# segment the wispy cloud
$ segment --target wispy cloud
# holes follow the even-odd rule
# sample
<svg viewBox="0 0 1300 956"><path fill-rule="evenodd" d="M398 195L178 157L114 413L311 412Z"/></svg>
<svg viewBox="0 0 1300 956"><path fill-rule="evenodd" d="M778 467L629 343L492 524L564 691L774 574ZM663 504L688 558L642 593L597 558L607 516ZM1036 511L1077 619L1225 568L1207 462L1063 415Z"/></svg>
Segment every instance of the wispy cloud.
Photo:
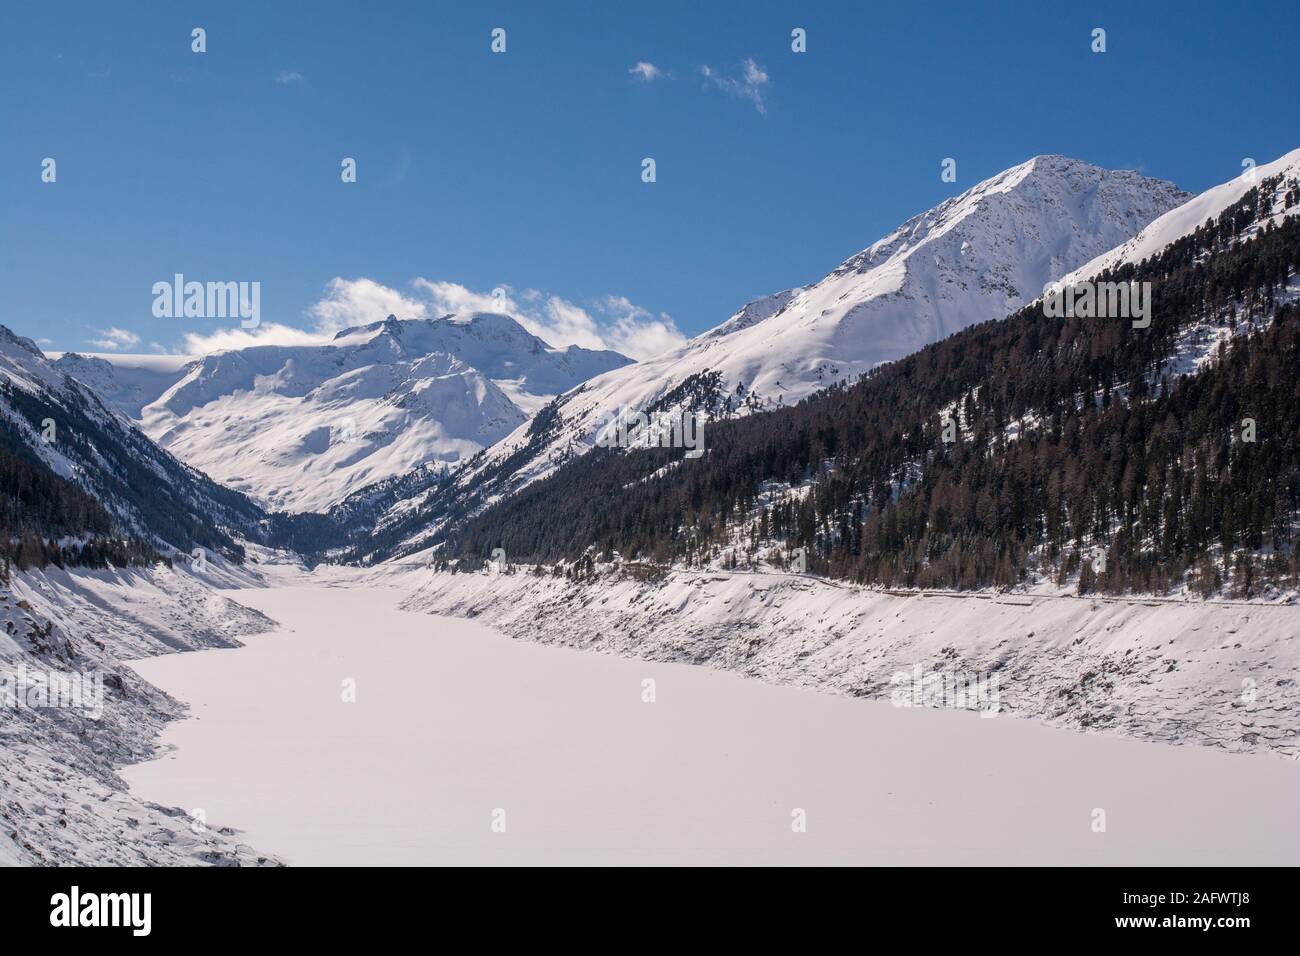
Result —
<svg viewBox="0 0 1300 956"><path fill-rule="evenodd" d="M97 330L98 338L89 339L91 344L105 351L120 351L138 345L141 340L140 336L133 332L115 327L104 330Z"/></svg>
<svg viewBox="0 0 1300 956"><path fill-rule="evenodd" d="M324 344L333 336L278 323L263 323L254 330L245 330L235 327L220 329L210 333L185 333L179 353L189 355L204 355L219 351L256 346L291 346Z"/></svg>
<svg viewBox="0 0 1300 956"><path fill-rule="evenodd" d="M328 283L325 295L306 311L315 323L311 330L266 321L252 331L231 327L204 334L186 333L182 352L194 354L259 345L309 345L326 343L343 329L380 321L390 314L405 319L491 311L511 316L530 332L555 347L578 346L591 349L611 349L635 359L649 358L679 346L686 340L667 313L655 314L622 296L609 295L584 306L536 289L517 290L504 285L490 291L475 291L459 283L416 278L411 283L412 294L406 294L368 278L346 279L337 276Z"/></svg>
<svg viewBox="0 0 1300 956"><path fill-rule="evenodd" d="M605 337L618 352L638 359L650 358L680 347L686 340L669 315L662 312L657 316L621 296L607 296L598 308L613 323L605 333Z"/></svg>
<svg viewBox="0 0 1300 956"><path fill-rule="evenodd" d="M280 85L299 84L304 83L305 79L302 74L296 71L283 71L275 77L275 83Z"/></svg>
<svg viewBox="0 0 1300 956"><path fill-rule="evenodd" d="M761 115L766 113L765 94L771 83L770 78L763 68L752 58L747 58L741 65L741 72L739 76L727 76L707 65L701 66L700 71L706 84L717 88L733 96L750 101Z"/></svg>
<svg viewBox="0 0 1300 956"><path fill-rule="evenodd" d="M421 318L426 316L426 304L367 278L349 279L336 277L327 284L325 295L307 310L307 315L314 320L314 328L306 329L275 322L264 322L255 329L228 327L205 333L191 332L185 334L181 351L186 354L206 354L217 351L262 345L291 346L325 344L340 330L383 320L389 313L404 318Z"/></svg>
<svg viewBox="0 0 1300 956"><path fill-rule="evenodd" d="M424 318L428 315L426 302L403 295L396 290L364 277L353 280L336 277L327 284L327 295L307 310L316 321L317 333L331 335L343 329L382 320L390 314L403 318Z"/></svg>
<svg viewBox="0 0 1300 956"><path fill-rule="evenodd" d="M639 61L632 67L627 72L640 80L648 83L660 78L664 75L662 70L651 62Z"/></svg>
<svg viewBox="0 0 1300 956"><path fill-rule="evenodd" d="M683 344L686 340L668 314L656 315L621 296L609 295L585 306L533 289L517 291L508 286L501 286L491 292L474 291L458 283L417 278L412 284L428 296L434 314L461 313L479 311L503 313L512 317L530 332L556 347L578 346L590 349L611 349L638 360L653 357Z"/></svg>

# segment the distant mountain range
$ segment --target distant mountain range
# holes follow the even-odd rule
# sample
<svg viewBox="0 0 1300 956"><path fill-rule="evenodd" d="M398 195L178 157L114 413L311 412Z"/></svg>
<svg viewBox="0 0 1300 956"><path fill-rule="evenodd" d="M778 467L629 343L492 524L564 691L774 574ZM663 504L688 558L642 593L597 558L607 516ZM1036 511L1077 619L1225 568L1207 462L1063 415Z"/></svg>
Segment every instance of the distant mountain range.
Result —
<svg viewBox="0 0 1300 956"><path fill-rule="evenodd" d="M1073 287L1149 287L1152 307L1144 317L1106 310L1064 315L1035 300L1004 318L969 327L869 374L852 385L832 386L791 407L717 422L707 435L705 456L690 461L678 449L594 450L520 490L436 527L437 559L477 567L497 548L521 563L567 563L569 575L589 575L592 563L616 560L725 570L789 566L875 586L960 589L1030 587L1245 598L1276 597L1300 584L1300 402L1300 149L1158 218L1128 243L1065 278ZM392 538L398 552L416 542Z"/></svg>
<svg viewBox="0 0 1300 956"><path fill-rule="evenodd" d="M723 323L668 355L635 364L615 353L552 348L507 317L482 313L429 320L388 319L342 332L318 347L245 347L198 358L64 355L50 363L32 343L9 334L6 344L12 447L105 503L115 525L163 542L259 540L338 560L372 562L440 546L468 556L494 534L540 556L572 556L583 533L593 536L582 547L624 548L633 540L663 553L669 525L714 547L735 542L713 536L737 514L716 513L700 526L720 487L732 487L729 509L754 507L759 495L825 484L824 467L868 483L840 502L862 523L924 486L941 450L926 446L931 425L946 415L1000 448L1063 414L1056 378L1043 379L1043 364L1064 361L1043 349L1123 348L1125 354L1100 366L1094 355L1078 384L1128 402L1170 376L1192 379L1214 368L1220 343L1239 341L1232 316L1249 306L1248 333L1286 308L1294 291L1286 244L1299 190L1300 150L1194 198L1163 182L1051 155L1030 160L909 221L815 283L750 302ZM1152 335L1125 343L1112 326L1051 328L1036 301L1050 282L1142 275L1190 315L1161 316ZM137 456L178 477L153 503L113 482L127 465L85 451L70 465L33 436L37 412L67 404L69 394L112 443L143 443ZM705 460L694 464L662 452L597 449L599 428L620 411L692 411L708 423ZM860 566L834 550L840 535L805 527L780 539L821 555L823 569ZM982 366L975 357L993 327L1032 334L1017 365L995 350ZM665 490L693 467L714 481L649 530L643 524L682 489ZM1024 562L1034 536L1003 529L992 564ZM799 447L766 452L759 468L746 441L768 441L775 421ZM581 517L583 509L640 530L623 540ZM1231 282L1186 271L1213 265L1253 276ZM604 501L618 488L617 499L641 502L637 518ZM172 515L168 532L158 533L150 507ZM168 451L235 490L227 490L174 461ZM1021 407L1034 390L1052 407ZM1099 523L1075 543L1105 538ZM640 498L644 488L661 488L653 504ZM725 474L715 471L720 454L732 462ZM812 522L825 522L814 495ZM1150 366L1137 379L1131 362ZM1014 536L1014 554L998 552Z"/></svg>
<svg viewBox="0 0 1300 956"><path fill-rule="evenodd" d="M50 362L33 342L0 325L0 458L6 478L0 488L1 522L23 563L45 563L46 559L93 562L147 560L155 554L190 553L196 548L242 561L245 541L266 541L271 532L265 513L246 497L215 482L158 447L121 416L108 408L91 389L69 376ZM35 554L36 540L21 541L32 536L45 542L47 554Z"/></svg>
<svg viewBox="0 0 1300 956"><path fill-rule="evenodd" d="M505 436L554 396L591 377L631 362L615 352L552 347L507 316L480 313L429 320L386 320L339 332L330 343L317 346L254 346L188 359L151 356L64 354L53 364L92 388L164 448L215 479L254 498L266 508L299 512L323 511L357 489L426 465L438 470L449 468Z"/></svg>
<svg viewBox="0 0 1300 956"><path fill-rule="evenodd" d="M722 324L667 355L608 372L559 397L450 478L427 468L369 487L340 507L342 519L358 527L379 525L364 547L405 551L432 539L448 525L553 473L561 463L594 449L599 428L622 408L646 412L685 408L714 420L787 406L835 383L848 381L970 325L1003 317L1037 297L1046 284L1136 235L1145 225L1191 198L1171 184L1126 171L1111 171L1060 156L1040 156L1019 165L918 216L840 265L821 281L750 302Z"/></svg>

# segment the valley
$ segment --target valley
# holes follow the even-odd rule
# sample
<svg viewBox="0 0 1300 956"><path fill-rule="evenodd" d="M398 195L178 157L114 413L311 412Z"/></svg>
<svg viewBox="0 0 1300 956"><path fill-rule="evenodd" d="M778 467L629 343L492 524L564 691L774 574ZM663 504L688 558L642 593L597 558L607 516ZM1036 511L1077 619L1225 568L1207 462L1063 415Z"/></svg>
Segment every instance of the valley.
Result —
<svg viewBox="0 0 1300 956"><path fill-rule="evenodd" d="M0 863L204 865L506 863L1295 863L1300 655L1293 632L1300 584L1297 418L1300 150L1193 198L1164 181L1051 155L1034 157L910 219L815 282L754 300L684 345L635 363L614 351L548 344L510 315L469 310L436 318L375 317L304 345L256 344L196 356L54 353L0 326L0 465L5 471L0 657L8 671L95 679L98 713L44 706L39 693L0 713L0 739L17 770L0 780ZM1118 293L1140 279L1131 317L1054 307L1038 295L1053 284Z"/></svg>
<svg viewBox="0 0 1300 956"><path fill-rule="evenodd" d="M426 467L441 474L507 435L541 405L593 375L630 362L618 353L549 346L505 315L477 314L428 320L387 319L342 331L320 345L258 346L200 356L158 357L112 354L60 354L50 364L96 390L105 403L178 458L274 511L324 512L351 493L388 478Z"/></svg>
<svg viewBox="0 0 1300 956"><path fill-rule="evenodd" d="M628 590L596 589L582 602L558 602L549 612L566 618L584 652L507 637L481 622L540 612L495 575L457 575L482 587L474 619L398 610L430 601L428 571L408 570L229 592L279 625L240 648L152 658L133 664L142 676L191 705L191 718L169 725L162 739L173 751L123 770L134 795L164 804L203 809L206 819L237 826L250 843L293 864L536 864L879 863L988 864L1295 863L1300 775L1289 760L1072 733L1008 715L989 720L970 712L904 708L741 678L709 668L590 651L612 649L579 636L592 607L637 600Z"/></svg>
<svg viewBox="0 0 1300 956"><path fill-rule="evenodd" d="M0 860L9 939L99 945L145 937L181 949L213 931L279 948L402 943L436 916L419 881L454 868L570 869L511 898L551 920L578 896L559 882L611 867L726 871L712 909L753 909L746 883L831 867L853 914L883 925L976 931L1021 945L1209 938L1237 947L1295 936L1286 871L1300 866L1300 111L1294 91L1298 4L1091 4L469 3L151 4L9 3L1 51L0 172Z"/></svg>

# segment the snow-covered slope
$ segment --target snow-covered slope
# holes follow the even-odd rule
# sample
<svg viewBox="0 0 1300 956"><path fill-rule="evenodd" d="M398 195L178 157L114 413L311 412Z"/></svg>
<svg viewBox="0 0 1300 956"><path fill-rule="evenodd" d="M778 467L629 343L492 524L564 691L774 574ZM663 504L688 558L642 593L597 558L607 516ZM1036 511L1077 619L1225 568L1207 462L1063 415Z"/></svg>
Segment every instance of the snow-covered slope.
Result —
<svg viewBox="0 0 1300 956"><path fill-rule="evenodd" d="M440 469L452 465L503 438L552 397L595 375L629 362L621 355L578 348L554 349L506 316L478 313L432 320L388 320L341 331L330 343L318 346L260 346L220 352L187 361L160 361L138 356L64 354L56 365L89 385L124 414L138 421L143 431L182 460L276 510L323 511L355 489L427 464Z"/></svg>
<svg viewBox="0 0 1300 956"><path fill-rule="evenodd" d="M108 407L135 421L140 420L143 408L159 398L182 378L195 357L182 355L136 355L107 353L103 355L50 352L49 356L56 367L92 389Z"/></svg>
<svg viewBox="0 0 1300 956"><path fill-rule="evenodd" d="M1269 220L1275 222L1281 218L1285 207L1281 193L1300 176L1300 149L1296 149L1265 165L1256 167L1238 177L1204 192L1153 221L1132 238L1086 263L1063 278L1063 284L1085 280L1124 263L1138 263L1160 252L1176 240L1195 231L1209 219L1216 218L1253 189L1276 177L1282 177L1282 184L1273 197L1274 215L1256 226L1262 230Z"/></svg>
<svg viewBox="0 0 1300 956"><path fill-rule="evenodd" d="M121 767L159 754L158 735L168 722L182 717L187 706L142 680L125 661L186 650L238 647L243 636L267 631L275 622L231 599L182 563L176 566L104 570L46 568L0 581L0 672L10 688L60 687L79 692L70 706L44 706L41 698L13 695L0 708L0 756L4 769L0 784L0 863L49 866L120 865L275 865L280 862L243 844L224 821L191 818L193 808L165 807L133 796L119 773Z"/></svg>
<svg viewBox="0 0 1300 956"><path fill-rule="evenodd" d="M88 493L110 516L112 529L97 528L92 515L71 513L53 500L28 500L36 492L26 487L4 488L15 503L17 524L44 535L56 527L65 532L129 535L166 550L177 548L188 554L195 545L231 556L242 553L241 540L262 537L264 513L247 497L222 487L158 447L128 421L105 406L91 389L49 361L33 342L0 325L0 437L4 450L37 474L53 474ZM51 486L43 494L55 495Z"/></svg>
<svg viewBox="0 0 1300 956"><path fill-rule="evenodd" d="M1146 224L1190 198L1172 185L1128 171L1111 171L1060 156L1040 156L1021 164L916 217L845 262L820 281L750 302L719 326L667 355L606 373L572 391L522 425L456 478L459 484L484 502L545 476L566 459L592 449L599 429L622 408L645 412L687 406L708 415L725 415L791 404L833 383L853 378L973 324L1004 317L1034 299L1049 282L1136 235ZM397 494L382 488L396 514L418 508L428 497L418 482L407 478Z"/></svg>
<svg viewBox="0 0 1300 956"><path fill-rule="evenodd" d="M1153 219L1189 198L1170 184L1124 171L1114 172L1058 156L1042 156L1026 162L913 219L841 265L819 282L749 303L719 328L698 337L673 354L608 373L563 401L564 428L557 433L555 446L581 453L591 446L601 415L611 415L621 406L643 410L658 406L674 388L708 372L712 381L698 380L679 401L700 401L713 413L729 402L734 410L790 404L836 381L851 379L977 322L1003 317L1037 297L1047 283L1131 237ZM526 424L491 453L500 454L526 436Z"/></svg>
<svg viewBox="0 0 1300 956"><path fill-rule="evenodd" d="M1029 717L1078 730L1221 748L1235 752L1268 751L1293 760L1300 752L1296 687L1300 666L1294 633L1297 610L1286 598L1270 603L1075 597L1058 593L914 592L861 588L798 574L672 570L605 568L592 580L578 582L518 567L507 573L431 573L402 607L407 610L474 618L513 637L661 661L704 664L775 682L796 684L859 697L889 698L900 691L894 675L910 675L997 674L1000 713ZM1257 694L1244 694L1242 688L1258 684ZM955 705L982 709L986 702Z"/></svg>

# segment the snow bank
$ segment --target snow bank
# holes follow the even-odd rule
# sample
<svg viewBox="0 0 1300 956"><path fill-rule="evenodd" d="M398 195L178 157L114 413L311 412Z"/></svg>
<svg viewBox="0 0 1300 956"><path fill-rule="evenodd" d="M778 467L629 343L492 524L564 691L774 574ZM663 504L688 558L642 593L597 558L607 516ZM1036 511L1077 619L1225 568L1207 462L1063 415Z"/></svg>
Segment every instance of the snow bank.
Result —
<svg viewBox="0 0 1300 956"><path fill-rule="evenodd" d="M575 865L1084 864L1129 865L1294 864L1300 851L1300 774L1291 762L1196 747L1170 747L938 709L914 710L740 678L735 673L515 641L478 622L395 610L415 576L359 576L348 587L300 586L247 590L238 597L284 624L240 649L158 657L137 665L148 679L191 702L196 719L174 722L164 733L175 754L125 769L133 791L168 804L200 808L243 829L249 841L297 865ZM618 596L596 591L581 615L601 624L600 598Z"/></svg>
<svg viewBox="0 0 1300 956"><path fill-rule="evenodd" d="M1300 608L1287 604L1204 603L1032 595L906 593L864 589L788 574L669 572L657 578L626 568L587 585L524 573L462 574L423 572L425 580L403 607L424 612L477 618L515 637L654 660L703 664L769 680L869 698L887 698L910 683L895 675L930 674L996 675L1000 711L1070 728L1240 751L1265 751L1294 759L1300 752L1300 640L1296 636Z"/></svg>
<svg viewBox="0 0 1300 956"><path fill-rule="evenodd" d="M142 680L123 662L127 659L206 647L238 647L240 636L266 631L275 622L213 591L212 583L185 570L160 567L111 571L49 569L14 576L11 587L0 586L0 672L26 684L68 679L98 689L69 705L47 706L39 698L0 704L0 742L4 771L0 776L0 864L69 865L251 865L278 862L237 842L235 830L199 825L185 809L144 803L128 794L117 768L156 755L158 736L164 724L184 715L186 706ZM248 574L223 571L214 564L209 567L215 579L247 580Z"/></svg>

